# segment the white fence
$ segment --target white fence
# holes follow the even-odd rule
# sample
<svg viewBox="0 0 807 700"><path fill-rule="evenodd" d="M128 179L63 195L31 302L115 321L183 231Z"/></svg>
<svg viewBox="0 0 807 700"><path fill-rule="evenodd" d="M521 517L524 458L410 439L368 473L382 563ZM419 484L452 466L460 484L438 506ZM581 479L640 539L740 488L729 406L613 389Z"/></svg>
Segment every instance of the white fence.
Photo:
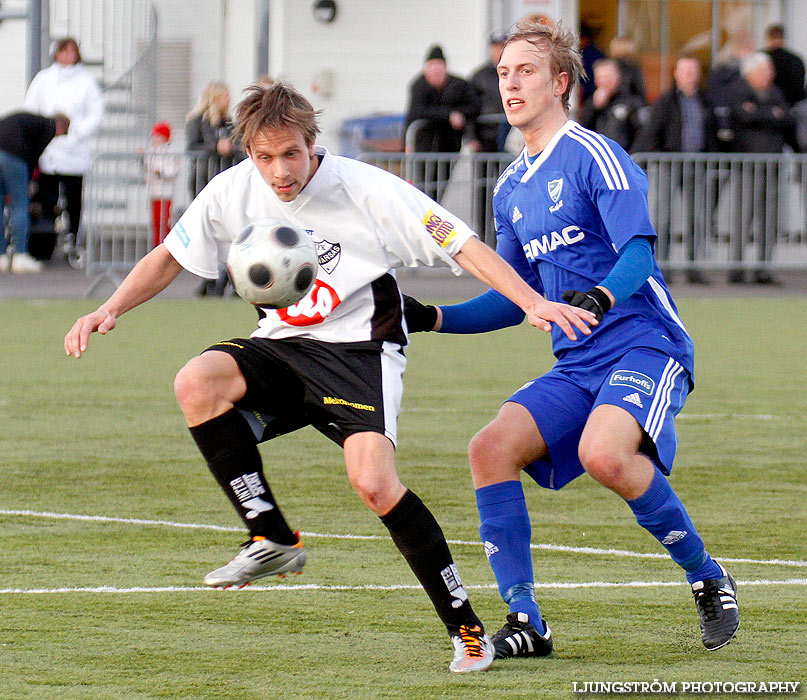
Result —
<svg viewBox="0 0 807 700"><path fill-rule="evenodd" d="M674 270L807 268L807 155L637 154L632 158L647 171L649 182L648 204L651 219L658 233L657 256L663 268ZM85 248L83 259L87 274L105 276L117 282L119 274L128 271L152 246L150 199L142 153L106 153L95 160L85 186ZM513 160L510 154L368 153L360 158L398 175L418 186L478 231L487 244L496 245L491 209L492 192L499 174ZM202 185L231 162L213 156L176 153L177 172L172 185L172 221L176 220Z"/></svg>

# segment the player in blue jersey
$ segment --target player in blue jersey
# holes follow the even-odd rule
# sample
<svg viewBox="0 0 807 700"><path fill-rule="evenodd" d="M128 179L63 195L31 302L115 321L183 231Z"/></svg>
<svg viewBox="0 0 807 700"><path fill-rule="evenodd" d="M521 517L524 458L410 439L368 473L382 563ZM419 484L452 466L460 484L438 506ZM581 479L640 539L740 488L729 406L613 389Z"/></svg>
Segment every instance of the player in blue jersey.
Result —
<svg viewBox="0 0 807 700"><path fill-rule="evenodd" d="M556 365L546 374L524 385L503 404L497 417L471 440L469 454L485 551L509 610L506 624L493 638L498 658L549 655L553 639L535 600L530 544L530 523L521 482L522 470L546 488L557 490L584 472L625 499L639 524L649 531L684 570L693 592L705 646L712 651L729 643L740 625L734 578L709 555L683 505L667 481L678 443L673 423L693 385L693 344L675 308L652 252L656 234L649 220L646 175L616 143L568 119L569 96L583 69L571 33L556 25L520 23L508 38L498 68L500 90L508 121L521 131L527 147L499 178L493 200L497 231L497 250L535 290L551 301L563 301L594 312L600 322L590 334L574 339L554 325L551 330ZM461 333L483 332L521 323L524 313L494 289L476 298L453 306L431 307L406 299L409 329Z"/></svg>

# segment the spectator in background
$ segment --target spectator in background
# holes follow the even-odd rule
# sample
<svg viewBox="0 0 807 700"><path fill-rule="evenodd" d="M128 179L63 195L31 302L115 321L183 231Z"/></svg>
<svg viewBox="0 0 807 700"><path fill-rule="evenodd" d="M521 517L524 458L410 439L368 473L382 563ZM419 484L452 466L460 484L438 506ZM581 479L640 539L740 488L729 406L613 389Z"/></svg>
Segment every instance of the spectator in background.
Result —
<svg viewBox="0 0 807 700"><path fill-rule="evenodd" d="M479 114L479 103L473 87L461 78L448 73L446 60L440 45L432 45L426 55L421 74L412 81L409 87L409 98L404 135L408 134L409 127L416 122L421 122L415 128L413 145L415 152L458 153L461 147L463 134L466 128ZM450 175L450 161L440 161L418 169L415 184L428 195L439 201Z"/></svg>
<svg viewBox="0 0 807 700"><path fill-rule="evenodd" d="M765 52L772 58L775 74L774 83L782 92L790 107L807 97L805 90L805 64L799 56L785 48L785 31L783 25L777 24L768 27L766 31L766 47Z"/></svg>
<svg viewBox="0 0 807 700"><path fill-rule="evenodd" d="M226 84L220 81L211 81L204 89L195 107L188 115L185 129L187 150L195 156L190 167L190 192L192 197L196 196L215 175L244 159L245 154L236 148L233 136L233 122L230 112L230 92ZM198 296L223 296L228 283L226 267L221 267L217 280L205 280L197 290Z"/></svg>
<svg viewBox="0 0 807 700"><path fill-rule="evenodd" d="M641 69L638 59L634 41L628 37L619 36L612 39L609 45L609 57L617 62L622 78L622 87L625 93L637 97L643 106L647 103L645 86Z"/></svg>
<svg viewBox="0 0 807 700"><path fill-rule="evenodd" d="M480 153L494 153L504 151L504 146L510 127L506 119L499 90L497 67L507 35L499 32L494 32L489 38L488 47L489 59L470 76L469 81L476 92L480 108L480 114L472 124L470 130L471 140L469 144L472 151ZM492 191L500 173L498 163L492 160L475 160L472 164L472 177L475 184L475 194L473 210L474 228L484 241L489 231L493 235L493 225L492 212L488 204L492 197Z"/></svg>
<svg viewBox="0 0 807 700"><path fill-rule="evenodd" d="M699 60L693 56L681 56L676 62L674 72L675 87L657 98L648 111L648 116L633 145L633 152L676 152L695 153L716 150L716 124L712 107L702 90L702 69ZM664 194L661 201L662 209L658 226L657 256L662 265L669 259L671 232L671 208L673 195L676 188L681 192L682 202L684 241L686 258L690 263L696 260L700 241L706 229L706 204L704 200L705 163L694 163L691 167L681 168L672 182L667 171L667 183L661 180L658 184ZM692 264L686 272L689 283L707 283L702 274ZM665 271L665 277L669 280L671 273Z"/></svg>
<svg viewBox="0 0 807 700"><path fill-rule="evenodd" d="M583 106L580 116L580 123L585 127L601 133L615 141L626 150L630 150L639 126L640 111L644 105L642 100L634 94L629 94L622 84L620 69L616 60L608 58L597 61L594 66L594 75L595 91Z"/></svg>
<svg viewBox="0 0 807 700"><path fill-rule="evenodd" d="M219 81L211 81L204 89L195 107L188 115L185 129L187 150L197 156L191 174L190 193L194 198L215 175L244 158L244 154L236 149L233 137L233 122L230 112L230 93L226 84Z"/></svg>
<svg viewBox="0 0 807 700"><path fill-rule="evenodd" d="M30 255L28 247L29 227L29 184L31 175L41 155L53 138L67 133L70 125L70 119L61 113L51 118L27 112L17 112L0 119L0 273L9 270L14 273L33 273L41 271L41 264ZM9 227L15 250L13 258L9 259L7 252L8 242L5 235L4 218L6 197L9 205Z"/></svg>
<svg viewBox="0 0 807 700"><path fill-rule="evenodd" d="M727 40L718 55L707 79L706 94L713 105L717 124L718 150L722 152L737 152L735 129L731 116L731 108L736 92L743 89L744 82L740 70L741 60L755 51L754 39L750 32L743 30L735 33Z"/></svg>
<svg viewBox="0 0 807 700"><path fill-rule="evenodd" d="M596 62L607 57L602 51L594 42L594 37L592 29L584 23L581 23L579 40L580 52L582 59L584 71L580 78L580 100L583 105L591 96L595 89L593 78L593 67Z"/></svg>
<svg viewBox="0 0 807 700"><path fill-rule="evenodd" d="M170 153L171 129L169 122L161 121L154 124L151 131L150 146L144 156L148 194L150 199L152 240L152 247L156 247L161 243L171 228L170 222L174 183L179 170L179 163L177 157Z"/></svg>
<svg viewBox="0 0 807 700"><path fill-rule="evenodd" d="M755 52L745 57L741 64L742 85L737 91L731 104L731 117L735 126L737 150L742 153L779 153L783 151L787 135L796 126L788 103L782 92L774 83L774 63L767 53ZM774 280L767 266L771 259L778 229L778 212L779 162L769 162L753 168L753 194L749 207L736 207L737 212L733 221L732 260L742 262L746 231L752 233L759 266L754 272L754 281L759 284L772 284ZM743 270L738 268L730 272L729 282L741 284L744 280ZM747 210L747 220L743 220L743 209Z"/></svg>
<svg viewBox="0 0 807 700"><path fill-rule="evenodd" d="M56 43L51 66L37 73L27 91L24 102L24 110L47 116L64 113L71 120L69 133L55 137L45 150L39 161L38 198L45 221L51 225L55 221L61 187L64 195L69 223L67 245L73 245L77 241L80 227L82 200L83 176L89 170L92 159L90 139L100 126L104 112L101 91L93 77L81 63L82 59L77 41L67 36Z"/></svg>
<svg viewBox="0 0 807 700"><path fill-rule="evenodd" d="M469 82L476 92L479 108L479 114L472 124L471 133L473 139L471 143L474 151L490 153L502 151L504 143L509 127L506 120L499 90L499 81L496 67L499 61L506 38L506 33L495 32L490 36L488 47L489 59L470 76Z"/></svg>

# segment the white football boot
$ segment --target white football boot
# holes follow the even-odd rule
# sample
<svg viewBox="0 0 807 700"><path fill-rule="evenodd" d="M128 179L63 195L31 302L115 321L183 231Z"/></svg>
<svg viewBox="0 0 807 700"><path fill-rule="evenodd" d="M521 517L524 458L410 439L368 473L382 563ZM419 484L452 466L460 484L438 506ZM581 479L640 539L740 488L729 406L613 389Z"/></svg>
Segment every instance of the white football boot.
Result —
<svg viewBox="0 0 807 700"><path fill-rule="evenodd" d="M295 532L298 542L293 545L282 545L260 536L253 537L228 564L207 574L204 579L205 585L218 588L243 587L255 580L264 577L289 573L301 573L307 558L306 551L301 542L299 532Z"/></svg>
<svg viewBox="0 0 807 700"><path fill-rule="evenodd" d="M452 672L460 673L482 671L486 671L493 664L495 652L493 645L490 639L479 625L472 627L464 625L459 627L459 632L451 637L454 648L454 657L449 667Z"/></svg>

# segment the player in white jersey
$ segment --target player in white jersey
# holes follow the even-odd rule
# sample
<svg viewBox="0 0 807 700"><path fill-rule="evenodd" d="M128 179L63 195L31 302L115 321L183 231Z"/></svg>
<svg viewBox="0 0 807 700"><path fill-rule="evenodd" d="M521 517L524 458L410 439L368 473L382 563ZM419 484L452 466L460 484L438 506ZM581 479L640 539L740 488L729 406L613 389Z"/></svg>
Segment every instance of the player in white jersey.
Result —
<svg viewBox="0 0 807 700"><path fill-rule="evenodd" d="M510 609L506 624L493 637L497 657L544 656L552 652L552 637L535 600L530 544L530 523L520 479L523 470L545 488L558 489L584 472L625 499L637 519L667 550L691 583L704 644L710 650L729 644L739 625L735 581L709 554L683 506L667 480L677 446L674 421L692 387L693 347L653 256L654 231L648 217L646 176L617 144L568 120L568 99L583 67L572 36L561 27L525 22L508 37L498 68L500 90L508 121L523 134L527 148L502 174L494 191L498 251L534 289L550 299L566 301L596 313L601 323L576 343L553 328L553 350L558 360L550 372L524 385L504 403L497 418L472 438L469 453L485 550L502 595ZM462 333L489 331L522 322L522 312L492 289L481 296L459 305L434 308L407 299L409 329Z"/></svg>
<svg viewBox="0 0 807 700"><path fill-rule="evenodd" d="M259 325L251 337L220 342L188 362L175 377L175 393L192 435L213 474L249 530L250 540L230 563L206 575L205 584L218 587L241 586L263 576L301 570L307 556L298 535L287 524L266 482L257 443L311 424L342 447L349 480L365 504L379 516L429 596L452 639L455 654L449 669L458 672L486 670L493 661L493 648L469 602L440 527L425 504L399 481L393 459L407 339L395 267L446 264L459 273L457 263L498 289L522 309L534 325L545 330L557 323L571 338L597 322L589 311L545 300L454 216L400 178L366 164L335 156L315 146L316 114L308 101L287 84L251 87L237 110L238 134L250 159L216 176L192 203L164 242L141 260L116 291L98 310L77 320L65 339L65 353L79 358L87 349L90 333L112 331L119 315L156 295L184 268L204 277L214 276L230 244L249 223L270 217L287 219L306 229L317 243L320 263L315 286L306 298L285 310L258 307Z"/></svg>

